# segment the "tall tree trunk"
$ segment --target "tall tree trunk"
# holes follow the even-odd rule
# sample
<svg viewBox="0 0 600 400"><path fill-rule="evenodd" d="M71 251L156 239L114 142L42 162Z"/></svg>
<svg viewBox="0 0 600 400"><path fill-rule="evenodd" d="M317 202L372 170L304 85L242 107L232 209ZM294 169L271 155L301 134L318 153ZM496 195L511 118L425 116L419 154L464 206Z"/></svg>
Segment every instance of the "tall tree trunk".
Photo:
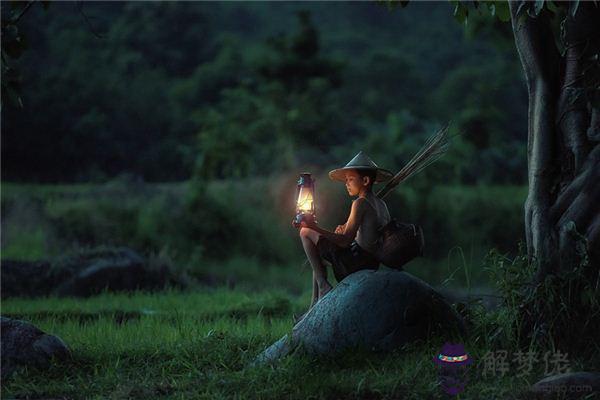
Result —
<svg viewBox="0 0 600 400"><path fill-rule="evenodd" d="M589 85L598 85L598 60L593 58L600 48L600 17L599 8L592 3L582 2L574 17L567 17L564 24L565 55L560 54L555 43L548 16L545 10L536 17L519 18L517 12L526 12L520 2L509 2L515 42L525 73L529 98L528 131L528 173L529 189L524 211L528 255L537 265L535 283L540 282L550 274L557 274L573 268L580 262L581 254L576 251L579 234L587 239L590 261L597 269L599 260L600 236L600 135L598 104L592 96L598 96L597 90L591 93Z"/></svg>
<svg viewBox="0 0 600 400"><path fill-rule="evenodd" d="M533 3L511 2L509 4L515 42L525 74L529 99L528 128L528 178L529 188L524 210L528 258L537 268L530 286L524 288L525 299L520 309L520 336L527 345L527 338L537 342L557 344L572 351L584 351L586 345L576 338L597 337L600 326L596 301L588 299L598 297L600 281L600 65L598 57L600 50L600 7L591 2L582 2L574 16L567 16L562 23L561 39L565 49L562 55L556 45L548 10L544 10L535 17L521 16ZM567 2L558 7L570 7Z"/></svg>

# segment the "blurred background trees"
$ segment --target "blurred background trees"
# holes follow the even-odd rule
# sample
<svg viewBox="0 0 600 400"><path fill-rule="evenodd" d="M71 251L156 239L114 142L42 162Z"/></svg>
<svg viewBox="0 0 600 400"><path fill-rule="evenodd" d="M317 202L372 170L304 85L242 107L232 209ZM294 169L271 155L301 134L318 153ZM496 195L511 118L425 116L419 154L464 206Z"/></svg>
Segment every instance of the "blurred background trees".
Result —
<svg viewBox="0 0 600 400"><path fill-rule="evenodd" d="M365 149L377 162L391 169L399 168L428 133L445 121L452 120L454 130L465 133L455 144L456 158L444 166L445 179L465 183L523 183L525 179L526 94L514 47L505 45L510 31L474 20L467 37L453 19L449 3L415 4L399 13L377 4L363 3L336 4L144 3L56 3L45 9L36 2L18 23L19 33L27 40L27 50L13 63L21 75L21 105L6 100L2 111L2 180L30 182L102 182L121 173L129 173L148 181L180 181L195 176L220 179L258 175L274 170L294 170L306 165L324 169L349 159L360 149Z"/></svg>
<svg viewBox="0 0 600 400"><path fill-rule="evenodd" d="M304 258L296 232L289 224L294 206L292 197L298 172L311 171L317 178L317 209L320 223L328 229L346 220L350 199L326 174L329 169L344 164L362 149L382 167L398 171L431 133L451 119L452 133L461 132L446 156L385 198L394 217L423 225L427 244L426 258L414 263L411 272L432 281L446 279L451 265L466 263L476 277L483 275L480 263L491 246L514 254L524 231L522 216L526 177L527 92L510 30L482 16L470 15L467 30L453 19L451 3L415 3L398 13L376 3L112 2L51 3L46 9L35 1L15 26L28 45L18 57L6 58L14 72L2 75L3 89L15 89L14 96L2 96L2 258L35 259L57 255L74 248L102 245L125 245L146 254L158 251L202 276L209 264L237 257L244 262L271 263L284 271ZM2 18L19 14L27 3L9 4ZM231 272L239 276L245 266Z"/></svg>

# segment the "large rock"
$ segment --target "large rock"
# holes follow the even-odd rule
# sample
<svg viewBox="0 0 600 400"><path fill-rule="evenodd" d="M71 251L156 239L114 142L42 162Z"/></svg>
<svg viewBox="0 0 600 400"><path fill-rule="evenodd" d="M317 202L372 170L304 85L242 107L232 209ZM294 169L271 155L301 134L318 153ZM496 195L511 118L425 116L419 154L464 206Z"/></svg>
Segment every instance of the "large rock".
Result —
<svg viewBox="0 0 600 400"><path fill-rule="evenodd" d="M63 296L87 296L99 293L105 289L111 291L133 290L139 288L144 288L149 277L144 265L144 261L138 254L131 250L126 248L121 248L113 252L104 254L100 257L95 257L84 260L82 267L73 277L62 284L57 290L57 294Z"/></svg>
<svg viewBox="0 0 600 400"><path fill-rule="evenodd" d="M258 356L254 363L270 362L286 355L297 346L301 346L304 351L315 354L329 354L346 349L360 347L376 351L390 350L417 339L425 338L430 334L441 329L446 334L455 333L461 335L465 334L463 321L443 297L426 283L406 272L382 268L376 271L364 270L349 275L313 307L307 315L295 325L291 333L283 337Z"/></svg>
<svg viewBox="0 0 600 400"><path fill-rule="evenodd" d="M2 260L2 298L24 296L30 297L54 295L63 296L79 296L84 297L96 294L104 290L115 291L130 291L138 289L151 290L161 289L167 286L186 286L186 280L182 277L175 274L168 264L162 263L155 265L144 259L134 251L125 247L112 248L108 247L100 247L95 249L87 250L49 262L29 262Z"/></svg>
<svg viewBox="0 0 600 400"><path fill-rule="evenodd" d="M15 370L18 366L31 366L39 368L47 367L53 358L64 360L70 357L70 351L64 342L60 338L45 333L33 325L29 323L4 317L1 317L1 361L2 365L1 372L2 379L9 377Z"/></svg>
<svg viewBox="0 0 600 400"><path fill-rule="evenodd" d="M452 287L452 288L440 285L433 288L444 297L449 303L453 303L465 305L476 303L480 303L487 311L492 311L498 308L502 305L502 296L497 292L487 287L476 287L469 289Z"/></svg>
<svg viewBox="0 0 600 400"><path fill-rule="evenodd" d="M2 298L23 296L28 297L45 296L49 295L52 289L60 280L53 279L51 271L51 264L46 261L39 261L35 262L11 260L1 260L1 272L2 278L1 282Z"/></svg>

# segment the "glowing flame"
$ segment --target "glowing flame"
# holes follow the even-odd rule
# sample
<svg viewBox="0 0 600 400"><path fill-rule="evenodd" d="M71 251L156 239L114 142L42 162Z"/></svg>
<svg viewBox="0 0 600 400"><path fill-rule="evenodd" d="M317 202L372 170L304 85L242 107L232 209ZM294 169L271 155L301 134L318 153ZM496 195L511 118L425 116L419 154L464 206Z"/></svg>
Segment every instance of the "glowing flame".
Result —
<svg viewBox="0 0 600 400"><path fill-rule="evenodd" d="M314 210L313 203L313 194L311 189L305 188L301 188L298 196L297 205L298 211L305 212L311 212Z"/></svg>

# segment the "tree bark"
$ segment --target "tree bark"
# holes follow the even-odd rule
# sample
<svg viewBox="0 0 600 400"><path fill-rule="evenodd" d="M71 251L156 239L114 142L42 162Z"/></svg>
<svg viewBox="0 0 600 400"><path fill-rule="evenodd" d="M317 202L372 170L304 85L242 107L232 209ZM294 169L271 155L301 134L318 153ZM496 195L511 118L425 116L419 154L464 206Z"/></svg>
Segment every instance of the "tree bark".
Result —
<svg viewBox="0 0 600 400"><path fill-rule="evenodd" d="M512 26L517 50L524 70L529 95L528 128L528 194L524 207L528 259L536 268L532 283L523 288L523 302L519 309L519 337L526 340L520 343L528 347L527 338L580 351L586 346L575 337L597 337L598 318L591 308L596 303L581 299L597 295L600 282L600 129L599 125L600 83L600 7L591 2L581 2L575 16L568 15L562 22L560 39L565 50L561 55L555 42L549 11L544 9L535 16L523 15L532 4L522 1L509 1ZM559 7L571 8L569 3L557 3Z"/></svg>
<svg viewBox="0 0 600 400"><path fill-rule="evenodd" d="M567 16L564 25L565 54L561 56L555 44L547 10L543 10L537 17L521 16L527 10L520 2L509 2L515 42L524 71L528 89L529 103L528 126L528 174L529 192L524 206L527 248L529 259L537 265L534 283L540 282L550 274L557 274L573 268L581 261L581 256L576 250L576 242L583 236L587 240L590 262L597 266L599 241L600 183L600 149L598 145L598 109L588 94L589 85L597 82L595 62L590 56L596 54L599 48L598 9L593 3L582 4L574 17Z"/></svg>
<svg viewBox="0 0 600 400"><path fill-rule="evenodd" d="M557 82L559 62L559 55L554 45L552 33L544 15L537 18L523 18L520 22L517 13L519 3L509 2L512 23L516 46L524 69L529 98L527 155L528 159L528 195L525 203L524 212L528 256L537 263L539 276L549 273L556 258L556 236L552 228L550 217L550 209L556 195L555 190L557 167L556 129L554 121L558 90Z"/></svg>

